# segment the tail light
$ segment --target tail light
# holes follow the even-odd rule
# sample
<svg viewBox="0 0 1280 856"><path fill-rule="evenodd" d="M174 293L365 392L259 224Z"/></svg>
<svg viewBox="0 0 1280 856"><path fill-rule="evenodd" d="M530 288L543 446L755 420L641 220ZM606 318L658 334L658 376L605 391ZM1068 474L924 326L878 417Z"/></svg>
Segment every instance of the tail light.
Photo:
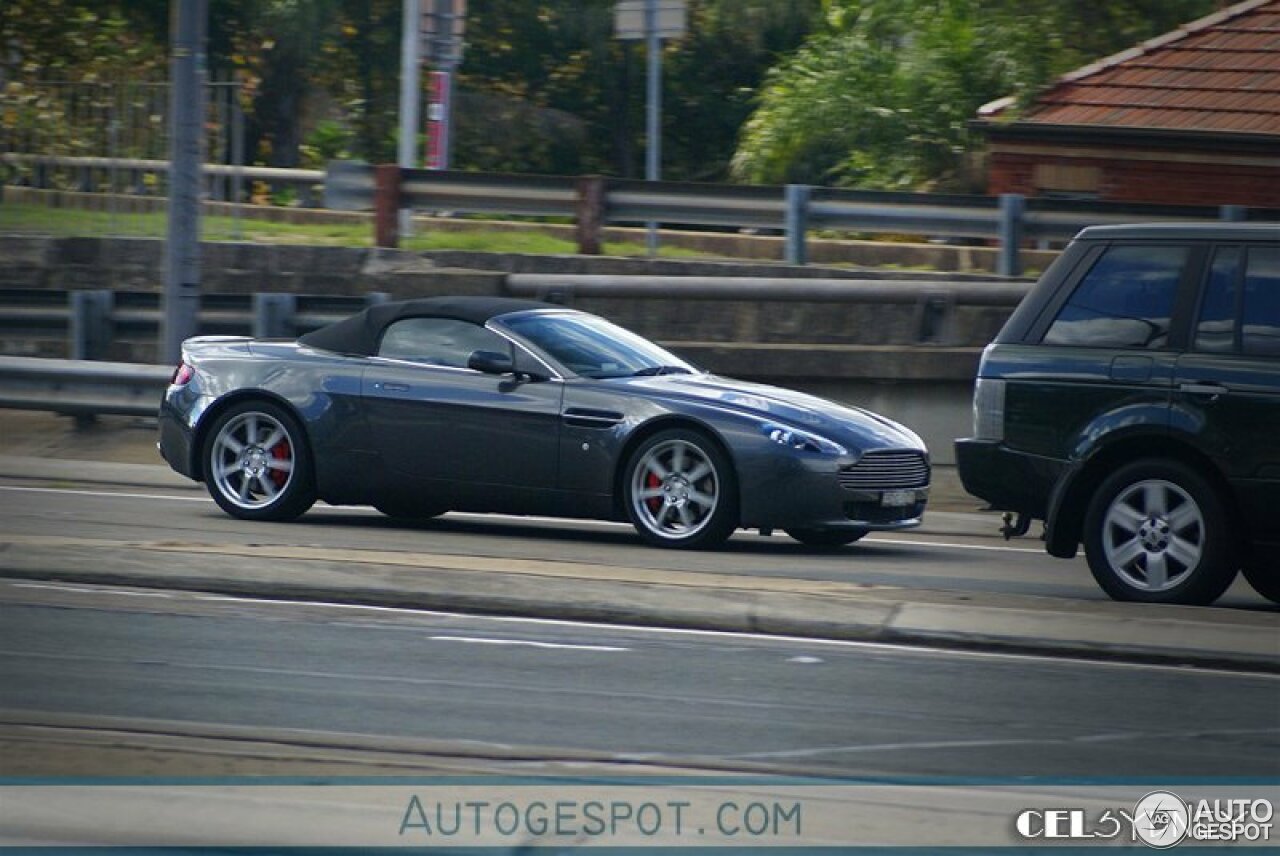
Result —
<svg viewBox="0 0 1280 856"><path fill-rule="evenodd" d="M194 368L182 361L175 370L171 379L170 384L176 386L184 386L191 380L194 374Z"/></svg>
<svg viewBox="0 0 1280 856"><path fill-rule="evenodd" d="M1006 385L1005 380L977 378L973 402L974 418L974 439L990 441L1003 441L1004 434Z"/></svg>

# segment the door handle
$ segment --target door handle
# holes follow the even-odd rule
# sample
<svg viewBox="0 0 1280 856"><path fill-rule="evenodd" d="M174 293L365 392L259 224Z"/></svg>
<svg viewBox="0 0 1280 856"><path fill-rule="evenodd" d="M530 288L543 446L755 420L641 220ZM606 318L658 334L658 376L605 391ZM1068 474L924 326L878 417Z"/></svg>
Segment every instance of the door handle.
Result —
<svg viewBox="0 0 1280 856"><path fill-rule="evenodd" d="M374 385L375 389L380 389L389 392L404 392L408 391L410 387L408 385L404 384L389 382L375 382Z"/></svg>
<svg viewBox="0 0 1280 856"><path fill-rule="evenodd" d="M1228 388L1220 385L1208 383L1193 383L1184 383L1180 385L1179 389L1183 392L1194 395L1205 395L1215 398L1229 392Z"/></svg>

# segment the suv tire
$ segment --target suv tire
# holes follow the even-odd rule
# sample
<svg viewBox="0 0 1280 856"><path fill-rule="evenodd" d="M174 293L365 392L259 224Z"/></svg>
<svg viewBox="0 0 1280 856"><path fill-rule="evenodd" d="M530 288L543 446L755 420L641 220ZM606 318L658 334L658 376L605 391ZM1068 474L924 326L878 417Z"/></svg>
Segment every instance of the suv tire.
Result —
<svg viewBox="0 0 1280 856"><path fill-rule="evenodd" d="M1197 471L1179 461L1164 459L1143 459L1122 467L1104 480L1091 497L1085 520L1084 543L1089 566L1098 585L1117 601L1209 605L1227 589L1235 577L1237 568L1227 512L1214 487Z"/></svg>
<svg viewBox="0 0 1280 856"><path fill-rule="evenodd" d="M1259 595L1280 605L1280 572L1273 567L1264 567L1264 561L1255 559L1243 567L1243 574L1250 585Z"/></svg>

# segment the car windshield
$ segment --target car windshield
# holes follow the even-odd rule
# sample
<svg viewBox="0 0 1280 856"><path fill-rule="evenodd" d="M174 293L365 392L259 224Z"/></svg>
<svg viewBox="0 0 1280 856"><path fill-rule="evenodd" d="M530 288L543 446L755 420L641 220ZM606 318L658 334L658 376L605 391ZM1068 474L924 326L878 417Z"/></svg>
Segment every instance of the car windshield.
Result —
<svg viewBox="0 0 1280 856"><path fill-rule="evenodd" d="M698 371L694 366L655 344L625 329L597 317L583 314L553 313L541 312L511 316L502 320L503 324L578 375L591 378L611 378L693 372Z"/></svg>

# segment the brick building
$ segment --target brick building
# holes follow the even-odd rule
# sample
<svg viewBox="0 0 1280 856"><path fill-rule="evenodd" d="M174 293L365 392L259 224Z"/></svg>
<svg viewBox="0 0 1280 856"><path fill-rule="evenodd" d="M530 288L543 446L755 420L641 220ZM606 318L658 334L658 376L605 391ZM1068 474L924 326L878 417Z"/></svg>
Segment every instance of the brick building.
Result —
<svg viewBox="0 0 1280 856"><path fill-rule="evenodd" d="M1182 205L1242 205L1280 209L1280 0L1248 0L1061 77L1020 115L1009 119L1012 99L1003 99L981 107L977 124L989 139L988 192Z"/></svg>

